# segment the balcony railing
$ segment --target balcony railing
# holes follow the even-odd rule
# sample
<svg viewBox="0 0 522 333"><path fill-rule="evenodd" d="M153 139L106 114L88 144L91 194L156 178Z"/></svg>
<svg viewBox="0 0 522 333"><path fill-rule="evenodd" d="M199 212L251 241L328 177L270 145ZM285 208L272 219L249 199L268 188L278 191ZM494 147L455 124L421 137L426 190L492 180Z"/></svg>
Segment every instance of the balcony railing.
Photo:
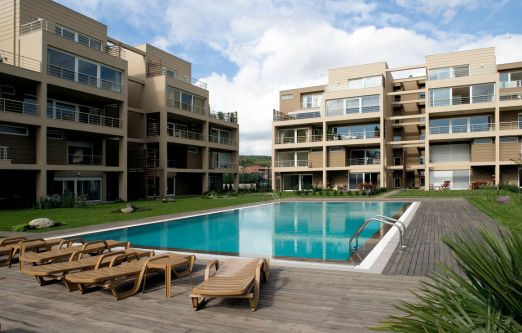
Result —
<svg viewBox="0 0 522 333"><path fill-rule="evenodd" d="M310 135L306 136L288 137L282 137L276 138L276 144L290 144L301 143L318 142L322 142L322 135Z"/></svg>
<svg viewBox="0 0 522 333"><path fill-rule="evenodd" d="M41 61L19 55L15 55L14 53L2 50L0 50L0 63L22 68L30 70L39 72L42 70L41 65Z"/></svg>
<svg viewBox="0 0 522 333"><path fill-rule="evenodd" d="M366 139L379 138L380 136L380 131L365 131L363 132L356 132L341 134L327 134L327 141L344 140L361 140Z"/></svg>
<svg viewBox="0 0 522 333"><path fill-rule="evenodd" d="M114 92L121 93L122 91L122 85L117 83L88 75L83 73L77 72L51 64L47 64L47 70L48 74L63 79L80 83L86 85Z"/></svg>
<svg viewBox="0 0 522 333"><path fill-rule="evenodd" d="M522 80L515 80L513 81L501 81L500 84L500 88L513 88L522 87Z"/></svg>
<svg viewBox="0 0 522 333"><path fill-rule="evenodd" d="M67 161L69 165L101 165L102 163L102 156L97 155L75 154L70 154L68 155L68 159Z"/></svg>
<svg viewBox="0 0 522 333"><path fill-rule="evenodd" d="M210 117L232 123L236 124L238 120L237 117L237 112L229 112L213 111L211 110L209 114Z"/></svg>
<svg viewBox="0 0 522 333"><path fill-rule="evenodd" d="M9 147L5 146L0 146L0 160L8 160L8 155Z"/></svg>
<svg viewBox="0 0 522 333"><path fill-rule="evenodd" d="M352 165L376 165L381 163L381 162L380 158L373 158L368 157L364 158L350 158L349 160L349 164Z"/></svg>
<svg viewBox="0 0 522 333"><path fill-rule="evenodd" d="M278 161L275 161L275 167L306 167L310 166L310 160L282 160Z"/></svg>
<svg viewBox="0 0 522 333"><path fill-rule="evenodd" d="M326 113L327 116L338 116L352 114L360 114L371 113L380 112L380 108L379 104L374 106L366 106L354 108L330 109L327 110Z"/></svg>
<svg viewBox="0 0 522 333"><path fill-rule="evenodd" d="M236 141L232 139L225 137L218 136L214 135L209 135L208 138L209 142L227 145L235 145L236 143Z"/></svg>
<svg viewBox="0 0 522 333"><path fill-rule="evenodd" d="M468 97L470 96L458 97L454 97L450 99L435 99L430 100L430 105L433 107L447 106L451 106L467 104L474 104L491 102L495 102L495 94L489 95L483 95Z"/></svg>
<svg viewBox="0 0 522 333"><path fill-rule="evenodd" d="M47 118L52 119L69 121L77 123L81 123L93 125L110 127L117 128L121 127L120 119L112 117L97 114L82 112L59 108L53 107L47 107ZM101 112L101 109L91 109L96 112Z"/></svg>
<svg viewBox="0 0 522 333"><path fill-rule="evenodd" d="M199 114L204 115L208 114L208 112L206 108L202 106L199 106L192 104L183 103L179 101L170 99L167 99L167 107L185 111Z"/></svg>
<svg viewBox="0 0 522 333"><path fill-rule="evenodd" d="M508 93L506 94L500 94L500 98L499 98L501 102L506 101L521 101L522 99L522 93Z"/></svg>
<svg viewBox="0 0 522 333"><path fill-rule="evenodd" d="M494 123L484 123L482 124L456 125L448 126L442 126L430 127L430 134L453 134L462 133L477 132L492 131L496 128Z"/></svg>
<svg viewBox="0 0 522 333"><path fill-rule="evenodd" d="M210 161L209 164L209 168L212 169L236 169L237 167L237 163L232 163L234 162L228 163L220 163L216 161Z"/></svg>
<svg viewBox="0 0 522 333"><path fill-rule="evenodd" d="M430 158L430 162L433 163L455 162L469 162L470 160L470 155L468 154L448 154L450 155L432 156Z"/></svg>
<svg viewBox="0 0 522 333"><path fill-rule="evenodd" d="M195 78L181 77L177 75L176 70L169 68L158 62L149 61L147 64L147 77L162 76L167 76L174 79L185 82L206 90L207 88L207 83Z"/></svg>
<svg viewBox="0 0 522 333"><path fill-rule="evenodd" d="M177 129L169 128L167 128L167 132L169 136L177 137L192 140L202 140L202 134L198 132L189 131Z"/></svg>
<svg viewBox="0 0 522 333"><path fill-rule="evenodd" d="M321 113L319 110L307 112L301 112L290 115L276 110L273 110L273 120L274 122L279 121L294 120L301 119L306 119L319 118L321 117Z"/></svg>
<svg viewBox="0 0 522 333"><path fill-rule="evenodd" d="M500 127L500 130L522 130L522 121L512 121L510 122L501 122L499 123Z"/></svg>
<svg viewBox="0 0 522 333"><path fill-rule="evenodd" d="M38 104L31 103L2 98L0 98L0 112L6 112L17 113L32 116L39 116L39 108Z"/></svg>

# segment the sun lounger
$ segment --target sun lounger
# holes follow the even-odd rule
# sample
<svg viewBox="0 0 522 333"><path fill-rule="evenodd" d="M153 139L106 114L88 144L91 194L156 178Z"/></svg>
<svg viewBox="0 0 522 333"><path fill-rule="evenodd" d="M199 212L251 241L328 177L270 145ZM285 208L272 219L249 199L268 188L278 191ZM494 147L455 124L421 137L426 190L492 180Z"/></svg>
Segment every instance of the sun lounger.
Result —
<svg viewBox="0 0 522 333"><path fill-rule="evenodd" d="M21 253L22 244L26 243L25 247L26 251L40 252L47 251L51 249L56 246L59 248L71 246L73 240L67 240L60 238L46 239L48 240L40 239L42 238L27 240L23 236L24 240L12 245L12 250L9 256L9 260L8 264L10 268L14 258Z"/></svg>
<svg viewBox="0 0 522 333"><path fill-rule="evenodd" d="M26 263L30 263L34 265L39 264L43 264L65 259L67 259L75 252L79 250L89 250L93 253L101 253L105 250L121 247L128 249L131 243L112 240L96 241L76 246L72 245L68 247L62 247L43 252L28 252L26 248L35 246L35 244L30 242L24 242L23 241L19 260L21 266Z"/></svg>
<svg viewBox="0 0 522 333"><path fill-rule="evenodd" d="M155 256L148 258L138 258L131 254L129 255L121 255L114 257L108 267L87 271L69 274L65 278L65 282L69 284L77 285L82 293L86 292L89 286L96 286L110 289L117 300L131 296L138 292L145 277L150 271L160 269L165 270L166 284L166 291L167 297L170 297L170 278L171 270L181 266L187 266L187 269L183 275L191 273L196 256L190 255L164 254ZM120 292L116 288L127 281L134 281L134 285L131 290ZM114 262L123 260L122 258L136 259L120 265L114 265ZM180 276L175 270L175 275Z"/></svg>
<svg viewBox="0 0 522 333"><path fill-rule="evenodd" d="M108 252L100 255L90 256L83 256L93 251L89 249L84 250L79 250L73 253L68 262L61 262L42 265L23 265L20 271L24 274L34 276L41 286L45 285L48 281L44 279L62 280L66 274L81 271L97 269L109 265L113 257L123 254L131 254L135 255L139 258L151 256L155 253L152 251L146 251L134 249L127 249L122 251Z"/></svg>
<svg viewBox="0 0 522 333"><path fill-rule="evenodd" d="M0 257L7 256L7 259L0 261L0 266L6 265L10 266L12 259L13 246L27 239L26 237L16 237L14 238L6 238L1 240L0 243Z"/></svg>
<svg viewBox="0 0 522 333"><path fill-rule="evenodd" d="M249 298L251 309L254 312L259 302L260 284L262 279L268 282L269 274L269 263L268 259L232 259L226 261L223 267L219 268L219 262L216 260L209 262L206 268L204 282L193 288L190 296L192 300L193 309L198 311L199 305L203 303L206 297L233 298ZM215 266L216 272L211 276L211 270ZM200 296L204 299L199 301Z"/></svg>

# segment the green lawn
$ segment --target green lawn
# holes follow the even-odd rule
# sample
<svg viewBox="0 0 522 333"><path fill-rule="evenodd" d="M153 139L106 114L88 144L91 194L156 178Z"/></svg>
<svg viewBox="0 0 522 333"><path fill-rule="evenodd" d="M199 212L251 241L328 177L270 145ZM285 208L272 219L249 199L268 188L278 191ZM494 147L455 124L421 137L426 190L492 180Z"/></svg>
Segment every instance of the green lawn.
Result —
<svg viewBox="0 0 522 333"><path fill-rule="evenodd" d="M115 213L114 211L126 207L126 203L121 203L100 204L79 208L30 209L22 210L0 211L0 230L5 231L12 231L14 227L22 225L27 223L33 219L40 217L46 217L58 222L64 223L64 225L50 229L44 229L40 231L57 230L120 221L172 214L185 212L202 210L244 204L260 202L273 199L265 194L258 195L242 195L208 199L197 197L177 198L175 202L147 201L133 201L132 204L142 209L130 214Z"/></svg>
<svg viewBox="0 0 522 333"><path fill-rule="evenodd" d="M500 190L498 196L510 196L510 203L506 204L498 203L496 190L486 189L484 190L473 190L435 191L413 190L408 190L402 191L392 196L393 197L407 198L426 197L464 197L473 204L499 223L503 224L510 228L514 233L522 233L522 201L520 196L516 193Z"/></svg>

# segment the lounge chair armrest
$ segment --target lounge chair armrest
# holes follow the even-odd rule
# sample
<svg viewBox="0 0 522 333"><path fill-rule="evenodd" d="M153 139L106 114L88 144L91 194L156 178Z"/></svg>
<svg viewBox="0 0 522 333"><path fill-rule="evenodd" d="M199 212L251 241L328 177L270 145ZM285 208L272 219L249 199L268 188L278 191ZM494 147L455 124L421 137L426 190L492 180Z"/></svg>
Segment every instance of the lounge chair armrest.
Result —
<svg viewBox="0 0 522 333"><path fill-rule="evenodd" d="M266 258L264 258L260 260L259 261L256 268L256 281L261 282L262 278L261 274L263 274L265 281L268 281L269 275L269 260Z"/></svg>
<svg viewBox="0 0 522 333"><path fill-rule="evenodd" d="M219 261L217 260L213 260L209 262L208 262L206 267L205 274L205 280L207 280L216 273L219 268ZM215 271L211 276L211 270L214 265L215 267Z"/></svg>
<svg viewBox="0 0 522 333"><path fill-rule="evenodd" d="M60 242L58 246L58 249L71 247L74 243L78 243L85 244L85 242L80 238L73 238L71 239L67 239Z"/></svg>
<svg viewBox="0 0 522 333"><path fill-rule="evenodd" d="M44 239L40 238L38 239L34 239L22 241L20 242L21 246L20 251L20 255L23 256L25 254L26 250L31 249L44 247L48 248L48 244Z"/></svg>
<svg viewBox="0 0 522 333"><path fill-rule="evenodd" d="M93 252L100 249L98 248L100 247L92 247L92 245L97 244L103 244L103 249L107 249L108 247L108 245L106 241L104 240L97 240L99 241L88 242L83 244L81 250L90 250Z"/></svg>
<svg viewBox="0 0 522 333"><path fill-rule="evenodd" d="M7 238L0 241L0 246L8 245L13 244L17 244L23 241L25 241L28 239L25 237L14 237L12 238Z"/></svg>
<svg viewBox="0 0 522 333"><path fill-rule="evenodd" d="M126 253L124 252L126 251L117 251L115 252L111 252L101 255L98 260L94 268L94 269L98 269L103 263L105 259L110 257L113 256L118 256Z"/></svg>
<svg viewBox="0 0 522 333"><path fill-rule="evenodd" d="M138 254L135 252L130 252L132 253L128 253L120 254L118 255L113 258L112 259L109 264L109 267L112 267L118 264L120 260L126 259L127 261L131 261L132 259L139 260Z"/></svg>

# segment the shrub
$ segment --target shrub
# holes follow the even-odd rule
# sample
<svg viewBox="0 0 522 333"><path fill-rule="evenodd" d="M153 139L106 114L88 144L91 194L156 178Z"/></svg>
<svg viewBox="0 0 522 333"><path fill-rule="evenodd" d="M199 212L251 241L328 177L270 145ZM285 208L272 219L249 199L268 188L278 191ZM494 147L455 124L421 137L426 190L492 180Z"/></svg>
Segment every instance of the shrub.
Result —
<svg viewBox="0 0 522 333"><path fill-rule="evenodd" d="M516 193L519 193L520 189L517 185L511 184L500 184L499 186L499 190L503 190Z"/></svg>
<svg viewBox="0 0 522 333"><path fill-rule="evenodd" d="M429 281L421 281L420 293L415 293L416 302L402 302L396 307L406 313L406 316L390 316L382 322L382 326L372 329L399 332L424 332L428 333L453 332L522 332L522 235L508 232L501 234L491 231L481 230L479 236L457 236L452 239L445 239L444 243L450 247L464 276L446 266L442 266L442 271L431 276Z"/></svg>

